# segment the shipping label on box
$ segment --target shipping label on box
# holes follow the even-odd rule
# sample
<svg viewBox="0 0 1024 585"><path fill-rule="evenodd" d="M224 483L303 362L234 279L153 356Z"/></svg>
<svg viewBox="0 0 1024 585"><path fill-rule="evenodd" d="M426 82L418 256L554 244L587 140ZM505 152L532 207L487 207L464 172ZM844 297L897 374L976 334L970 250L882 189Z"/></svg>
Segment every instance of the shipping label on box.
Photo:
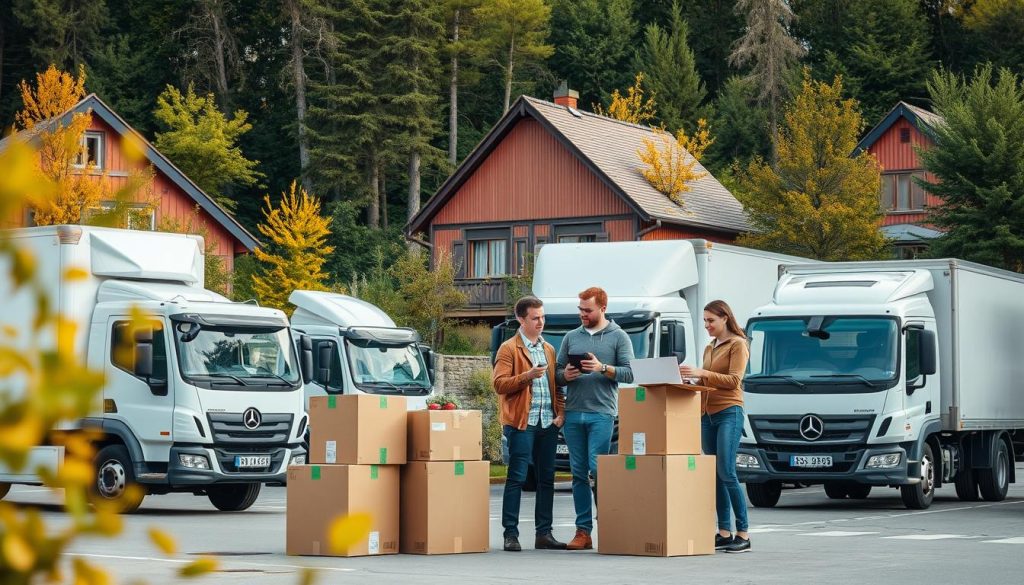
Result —
<svg viewBox="0 0 1024 585"><path fill-rule="evenodd" d="M474 410L419 410L408 412L408 461L435 461L478 460L482 459L482 412Z"/></svg>
<svg viewBox="0 0 1024 585"><path fill-rule="evenodd" d="M311 397L309 407L310 449L309 463L328 464L393 465L404 464L406 460L407 426L407 405L404 396L348 395Z"/></svg>
<svg viewBox="0 0 1024 585"><path fill-rule="evenodd" d="M619 427L620 437L627 437L619 446L621 454L646 455L701 454L700 394L683 385L652 385L619 389Z"/></svg>
<svg viewBox="0 0 1024 585"><path fill-rule="evenodd" d="M485 552L489 549L489 477L490 463L485 461L411 461L402 467L401 492L401 552L417 554L447 554Z"/></svg>

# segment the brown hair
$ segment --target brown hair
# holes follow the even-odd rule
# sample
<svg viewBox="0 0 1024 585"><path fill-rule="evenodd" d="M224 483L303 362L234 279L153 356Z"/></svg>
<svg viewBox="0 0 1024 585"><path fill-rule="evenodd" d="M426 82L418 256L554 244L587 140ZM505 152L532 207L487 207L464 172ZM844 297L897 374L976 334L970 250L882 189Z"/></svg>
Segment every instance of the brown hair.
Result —
<svg viewBox="0 0 1024 585"><path fill-rule="evenodd" d="M608 303L608 295L602 288L596 287L591 287L578 294L579 300L585 300L593 298L599 307L606 308Z"/></svg>
<svg viewBox="0 0 1024 585"><path fill-rule="evenodd" d="M535 296L527 295L518 300L515 305L515 315L520 318L526 318L529 309L534 308L539 308L543 306L543 302Z"/></svg>
<svg viewBox="0 0 1024 585"><path fill-rule="evenodd" d="M715 300L710 302L704 307L704 311L708 311L721 318L726 319L726 327L729 332L741 338L746 339L746 335L738 323L731 309L728 304L721 300Z"/></svg>

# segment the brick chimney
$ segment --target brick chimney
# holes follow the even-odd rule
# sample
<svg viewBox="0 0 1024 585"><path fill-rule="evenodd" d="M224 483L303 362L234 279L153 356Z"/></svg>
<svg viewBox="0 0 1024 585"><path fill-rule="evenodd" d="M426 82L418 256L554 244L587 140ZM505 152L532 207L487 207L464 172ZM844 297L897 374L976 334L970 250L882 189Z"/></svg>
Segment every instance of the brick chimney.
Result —
<svg viewBox="0 0 1024 585"><path fill-rule="evenodd" d="M556 104L576 109L579 96L578 91L569 89L566 80L562 80L559 87L555 91L553 97Z"/></svg>

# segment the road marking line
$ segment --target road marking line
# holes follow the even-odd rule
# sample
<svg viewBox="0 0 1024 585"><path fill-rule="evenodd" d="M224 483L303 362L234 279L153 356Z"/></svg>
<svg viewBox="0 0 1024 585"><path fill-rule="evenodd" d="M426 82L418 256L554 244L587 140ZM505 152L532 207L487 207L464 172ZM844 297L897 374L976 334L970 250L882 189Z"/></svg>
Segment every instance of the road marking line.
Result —
<svg viewBox="0 0 1024 585"><path fill-rule="evenodd" d="M954 534L910 534L908 535L904 535L881 537L884 539L911 540L928 541L950 539L965 539L978 538L980 537Z"/></svg>
<svg viewBox="0 0 1024 585"><path fill-rule="evenodd" d="M826 531L824 532L815 532L798 534L797 536L833 537L848 537L878 534L880 533L876 531L864 531L860 532L856 531Z"/></svg>
<svg viewBox="0 0 1024 585"><path fill-rule="evenodd" d="M1010 544L1024 544L1024 537L1014 537L1005 539L982 541L985 543Z"/></svg>
<svg viewBox="0 0 1024 585"><path fill-rule="evenodd" d="M819 520L788 524L780 525L781 526L805 526L826 524L843 521L857 521L876 520L943 513L998 506L1013 505L1024 504L1024 500L1015 500L1002 502L952 508L920 511L894 514L861 517L855 518Z"/></svg>
<svg viewBox="0 0 1024 585"><path fill-rule="evenodd" d="M130 560L152 562L161 562L179 564L186 564L194 562L197 559L173 559L149 557L99 554L91 553L69 553L64 554L71 556L125 560ZM340 572L353 572L357 569L349 568L343 568L313 565L308 566L284 564L261 563L246 561L240 561L232 559L230 564L237 565L247 565L257 567L276 567L296 569L307 569L322 570Z"/></svg>

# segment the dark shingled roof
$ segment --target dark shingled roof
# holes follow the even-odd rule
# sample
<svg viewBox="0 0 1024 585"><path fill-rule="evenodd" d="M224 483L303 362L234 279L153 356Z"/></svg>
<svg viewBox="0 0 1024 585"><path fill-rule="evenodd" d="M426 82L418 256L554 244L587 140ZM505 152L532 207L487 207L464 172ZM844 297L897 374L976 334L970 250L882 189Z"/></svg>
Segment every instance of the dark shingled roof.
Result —
<svg viewBox="0 0 1024 585"><path fill-rule="evenodd" d="M858 144L853 153L855 155L867 150L900 118L906 118L921 132L930 136L935 127L942 124L944 120L942 116L905 102L899 101L886 115Z"/></svg>
<svg viewBox="0 0 1024 585"><path fill-rule="evenodd" d="M644 139L658 136L652 128L623 122L602 116L569 108L523 95L517 101L421 211L406 225L406 233L411 235L424 229L430 220L473 172L517 121L525 117L532 117L539 122L626 202L646 221L659 220L669 224L693 226L734 233L751 230L741 205L725 187L710 174L690 184L690 190L682 195L684 204L680 206L651 186L643 177L637 151L642 149ZM698 170L707 171L698 163Z"/></svg>

